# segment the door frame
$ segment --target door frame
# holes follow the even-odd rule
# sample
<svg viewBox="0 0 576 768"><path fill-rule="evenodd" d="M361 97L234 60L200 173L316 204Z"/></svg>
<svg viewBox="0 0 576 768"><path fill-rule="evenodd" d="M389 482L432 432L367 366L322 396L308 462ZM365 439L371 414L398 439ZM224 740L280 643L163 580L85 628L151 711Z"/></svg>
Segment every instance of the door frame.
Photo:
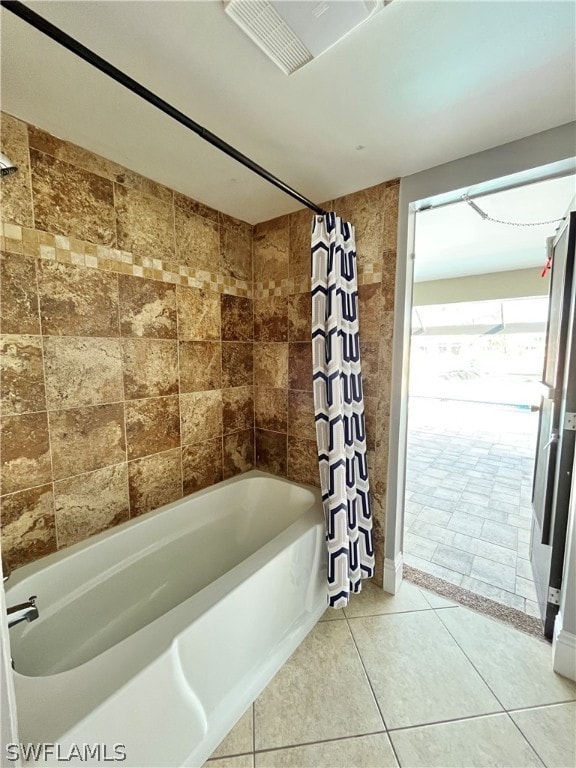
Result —
<svg viewBox="0 0 576 768"><path fill-rule="evenodd" d="M477 197L550 179L576 173L576 159L574 152L576 133L576 121L523 139L472 155L401 179L398 218L397 252L389 436L389 455L387 481L383 584L386 591L395 595L402 581L403 554L404 509L408 410L408 383L416 214L422 208L437 207L458 201L464 193Z"/></svg>

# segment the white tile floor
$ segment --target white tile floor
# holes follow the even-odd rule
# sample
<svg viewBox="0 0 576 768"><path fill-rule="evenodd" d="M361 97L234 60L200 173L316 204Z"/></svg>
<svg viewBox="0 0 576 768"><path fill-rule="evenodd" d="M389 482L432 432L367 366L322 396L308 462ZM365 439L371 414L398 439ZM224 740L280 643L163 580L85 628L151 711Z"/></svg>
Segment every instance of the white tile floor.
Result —
<svg viewBox="0 0 576 768"><path fill-rule="evenodd" d="M328 611L216 751L205 768L416 768L526 768L530 766L573 768L576 764L576 685L552 672L550 645L405 582L396 596L391 596L369 583L344 611Z"/></svg>

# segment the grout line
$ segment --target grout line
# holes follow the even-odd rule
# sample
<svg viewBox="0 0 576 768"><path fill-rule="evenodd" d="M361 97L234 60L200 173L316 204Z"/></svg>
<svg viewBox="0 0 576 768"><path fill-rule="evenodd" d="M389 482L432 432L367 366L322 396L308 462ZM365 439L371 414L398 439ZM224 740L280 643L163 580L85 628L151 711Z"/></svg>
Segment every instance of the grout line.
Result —
<svg viewBox="0 0 576 768"><path fill-rule="evenodd" d="M546 767L546 764L544 760L530 741L520 728L519 726L511 716L509 712L506 712L507 716L520 735L523 740L527 743L530 748L534 753L538 759L542 762L542 766Z"/></svg>
<svg viewBox="0 0 576 768"><path fill-rule="evenodd" d="M443 620L439 614L437 617L445 629L452 638L465 657L469 662L488 689L498 702L504 712L508 712L507 711L502 702L495 692L485 679L469 656Z"/></svg>
<svg viewBox="0 0 576 768"><path fill-rule="evenodd" d="M508 715L508 712L504 710L496 710L494 711L442 720L403 726L393 727L388 730L388 734L392 734L398 732L424 728L441 725L450 725L451 723L464 722L471 720L475 720L482 719L487 717L502 716Z"/></svg>
<svg viewBox="0 0 576 768"><path fill-rule="evenodd" d="M308 746L313 746L319 744L324 744L337 742L382 734L387 735L386 730L379 730L344 736L297 743L273 747L269 747L265 749L255 749L253 754L262 754L268 752L285 750Z"/></svg>
<svg viewBox="0 0 576 768"><path fill-rule="evenodd" d="M363 670L371 691L375 703L381 718L386 733L388 730L385 719L376 695L361 654L347 616L344 612L344 618L346 621L348 630L351 637Z"/></svg>

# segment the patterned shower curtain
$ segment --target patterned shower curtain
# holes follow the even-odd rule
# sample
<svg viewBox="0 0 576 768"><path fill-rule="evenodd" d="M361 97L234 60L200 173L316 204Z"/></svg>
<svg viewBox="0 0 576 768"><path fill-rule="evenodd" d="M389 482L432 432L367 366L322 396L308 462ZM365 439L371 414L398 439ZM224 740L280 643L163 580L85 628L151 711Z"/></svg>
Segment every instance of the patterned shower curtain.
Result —
<svg viewBox="0 0 576 768"><path fill-rule="evenodd" d="M354 226L331 213L322 216L315 216L312 228L312 338L314 399L321 488L326 520L326 536L328 552L328 591L329 605L336 608L345 607L351 594L361 590L361 579L374 576L374 552L372 538L372 519L370 503L358 326L355 235Z"/></svg>

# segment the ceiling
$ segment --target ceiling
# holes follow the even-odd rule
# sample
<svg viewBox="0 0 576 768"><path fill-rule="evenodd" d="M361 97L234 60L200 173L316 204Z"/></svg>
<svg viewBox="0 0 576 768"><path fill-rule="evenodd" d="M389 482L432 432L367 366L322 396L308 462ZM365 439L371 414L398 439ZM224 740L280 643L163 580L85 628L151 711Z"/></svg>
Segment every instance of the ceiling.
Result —
<svg viewBox="0 0 576 768"><path fill-rule="evenodd" d="M416 282L544 266L546 259L546 239L555 233L558 223L540 226L511 226L485 220L464 201L440 208L418 212L416 219L416 230L414 276ZM476 205L489 216L500 220L521 223L533 223L563 218L576 192L576 176L570 175L480 197L475 200Z"/></svg>
<svg viewBox="0 0 576 768"><path fill-rule="evenodd" d="M570 122L576 113L576 92L574 31L576 7L571 0L396 0L336 45L288 78L227 17L221 0L174 2L170 0L86 1L37 0L26 4L315 202L320 202ZM297 209L300 205L53 42L1 8L2 109L252 224Z"/></svg>

